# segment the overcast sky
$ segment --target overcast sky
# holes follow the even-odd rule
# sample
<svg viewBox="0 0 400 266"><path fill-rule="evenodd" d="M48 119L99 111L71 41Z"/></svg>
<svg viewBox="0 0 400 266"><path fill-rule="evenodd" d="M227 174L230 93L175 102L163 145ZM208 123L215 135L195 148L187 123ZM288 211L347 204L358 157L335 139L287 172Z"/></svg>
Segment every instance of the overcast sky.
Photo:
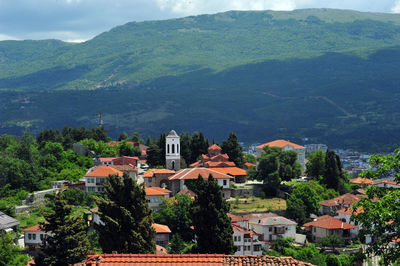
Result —
<svg viewBox="0 0 400 266"><path fill-rule="evenodd" d="M102 32L107 31L116 26L133 21L156 20L208 13L214 13L232 10L289 10L305 8L319 8L324 7L328 8L349 9L373 12L400 13L400 0L0 0L0 40L20 39L57 39L77 42L87 40Z"/></svg>

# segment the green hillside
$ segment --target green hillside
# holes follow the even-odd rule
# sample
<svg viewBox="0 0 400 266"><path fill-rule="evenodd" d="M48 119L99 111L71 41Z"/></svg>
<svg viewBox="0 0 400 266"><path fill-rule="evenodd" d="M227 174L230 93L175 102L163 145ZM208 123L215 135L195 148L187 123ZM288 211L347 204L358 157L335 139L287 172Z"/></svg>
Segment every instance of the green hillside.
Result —
<svg viewBox="0 0 400 266"><path fill-rule="evenodd" d="M351 147L364 150L388 150L400 145L400 112L397 107L400 93L400 15L371 13L326 9L309 9L290 12L275 12L271 11L249 12L232 11L213 15L205 15L160 21L134 22L117 27L84 43L71 44L53 40L37 41L0 41L0 112L0 130L14 133L26 129L35 132L43 128L67 125L96 126L98 109L103 111L105 125L109 132L115 135L122 131L138 130L144 134L154 135L171 128L187 131L201 130L218 140L226 137L230 130L238 132L241 139L247 142L259 142L281 137L300 142L306 137L312 142L323 142L336 147Z"/></svg>

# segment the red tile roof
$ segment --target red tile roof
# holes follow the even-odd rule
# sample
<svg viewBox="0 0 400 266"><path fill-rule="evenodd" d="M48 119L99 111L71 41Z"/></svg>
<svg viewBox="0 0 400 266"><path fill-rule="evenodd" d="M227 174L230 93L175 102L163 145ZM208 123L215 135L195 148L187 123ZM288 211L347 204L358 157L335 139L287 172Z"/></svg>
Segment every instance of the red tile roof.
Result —
<svg viewBox="0 0 400 266"><path fill-rule="evenodd" d="M175 171L167 169L153 169L148 171L147 170L144 174L143 172L143 178L149 178L154 177L155 174L175 174Z"/></svg>
<svg viewBox="0 0 400 266"><path fill-rule="evenodd" d="M353 225L352 225L335 218L329 216L327 217L323 216L325 217L322 219L318 219L317 217L317 220L304 224L305 227L311 227L309 226L316 227L326 229L354 229L358 227Z"/></svg>
<svg viewBox="0 0 400 266"><path fill-rule="evenodd" d="M136 171L137 169L136 167L131 164L127 164L129 165L111 165L109 166L115 169L123 172L124 171L133 172L131 171Z"/></svg>
<svg viewBox="0 0 400 266"><path fill-rule="evenodd" d="M221 168L213 168L215 171L230 175L235 176L245 176L247 175L247 171L237 167L223 167Z"/></svg>
<svg viewBox="0 0 400 266"><path fill-rule="evenodd" d="M248 221L248 219L247 219L242 216L238 216L231 213L227 213L227 217L228 216L230 217L232 222Z"/></svg>
<svg viewBox="0 0 400 266"><path fill-rule="evenodd" d="M168 254L167 250L165 250L167 249L161 246L157 245L156 246L156 254L158 255L165 254L163 255Z"/></svg>
<svg viewBox="0 0 400 266"><path fill-rule="evenodd" d="M85 177L108 177L111 173L111 175L115 175L122 176L123 174L124 173L120 171L113 168L109 166L96 166L91 172L85 175Z"/></svg>
<svg viewBox="0 0 400 266"><path fill-rule="evenodd" d="M168 195L172 192L169 190L157 187L145 187L145 192L147 196L156 196L161 195L159 196Z"/></svg>
<svg viewBox="0 0 400 266"><path fill-rule="evenodd" d="M170 254L166 255L144 254L89 254L85 265L113 266L124 265L152 265L156 266L165 265L178 265L182 266L197 265L234 265L238 266L251 265L257 266L257 265L286 266L293 265L308 266L312 266L312 264L299 261L289 257L254 256L248 255L241 256L218 254Z"/></svg>
<svg viewBox="0 0 400 266"><path fill-rule="evenodd" d="M348 215L352 215L353 213L353 208L346 207L342 209L335 211L338 213L342 213ZM363 213L363 211L362 207L359 207L355 212L354 214L357 215L361 213Z"/></svg>
<svg viewBox="0 0 400 266"><path fill-rule="evenodd" d="M197 196L197 194L190 190L186 188L185 188L181 190L176 194L180 195L181 194L185 194L191 196L193 198Z"/></svg>
<svg viewBox="0 0 400 266"><path fill-rule="evenodd" d="M210 174L216 179L232 179L233 177L214 170L209 168L205 168L200 167L196 168L191 168L183 169L179 171L174 175L169 177L169 180L182 180L193 179L197 179L200 174L204 179L208 179L208 178Z"/></svg>
<svg viewBox="0 0 400 266"><path fill-rule="evenodd" d="M207 149L209 150L222 150L222 148L215 144L214 144Z"/></svg>
<svg viewBox="0 0 400 266"><path fill-rule="evenodd" d="M398 186L400 186L400 183L398 183L389 179L384 179L386 180L378 181L373 181L373 185L382 184L382 183L384 184L388 184Z"/></svg>
<svg viewBox="0 0 400 266"><path fill-rule="evenodd" d="M159 224L155 223L153 223L152 226L155 230L157 234L166 233L171 233L171 232L170 228L166 225Z"/></svg>
<svg viewBox="0 0 400 266"><path fill-rule="evenodd" d="M350 205L361 200L362 197L359 195L355 195L350 193L346 193L338 197L331 199L319 202L320 205L331 207L341 205Z"/></svg>
<svg viewBox="0 0 400 266"><path fill-rule="evenodd" d="M252 167L256 167L256 165L251 163L246 162L244 165L248 168Z"/></svg>
<svg viewBox="0 0 400 266"><path fill-rule="evenodd" d="M191 168L198 166L201 162L201 160L198 161L193 163L188 166Z"/></svg>
<svg viewBox="0 0 400 266"><path fill-rule="evenodd" d="M350 181L348 182L355 184L369 184L374 183L374 181L370 179L358 177L356 178L350 179Z"/></svg>
<svg viewBox="0 0 400 266"><path fill-rule="evenodd" d="M112 161L118 157L101 157L100 160L102 162L108 162Z"/></svg>
<svg viewBox="0 0 400 266"><path fill-rule="evenodd" d="M204 163L206 167L210 168L225 167L234 167L236 166L234 162L225 161L217 162L209 161Z"/></svg>
<svg viewBox="0 0 400 266"><path fill-rule="evenodd" d="M26 232L44 232L44 230L42 230L40 225L38 224L36 225L35 225L31 227L27 228L22 231Z"/></svg>
<svg viewBox="0 0 400 266"><path fill-rule="evenodd" d="M296 144L286 140L281 139L265 143L257 146L257 148L264 148L265 146L274 147L278 147L282 148L286 146L290 146L294 148L304 148L303 146Z"/></svg>

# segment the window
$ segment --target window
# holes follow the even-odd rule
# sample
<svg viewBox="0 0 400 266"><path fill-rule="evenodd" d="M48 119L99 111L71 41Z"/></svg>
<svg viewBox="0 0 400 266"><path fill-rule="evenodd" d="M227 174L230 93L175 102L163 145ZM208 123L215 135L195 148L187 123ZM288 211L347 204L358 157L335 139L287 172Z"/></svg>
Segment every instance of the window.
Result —
<svg viewBox="0 0 400 266"><path fill-rule="evenodd" d="M95 183L95 179L93 178L88 178L87 181L89 183Z"/></svg>
<svg viewBox="0 0 400 266"><path fill-rule="evenodd" d="M237 251L241 251L241 246L238 246L237 249Z"/></svg>
<svg viewBox="0 0 400 266"><path fill-rule="evenodd" d="M31 240L32 238L32 234L30 232L28 235L28 239Z"/></svg>
<svg viewBox="0 0 400 266"><path fill-rule="evenodd" d="M261 246L259 245L254 245L254 251L260 251L261 250Z"/></svg>
<svg viewBox="0 0 400 266"><path fill-rule="evenodd" d="M269 227L269 232L272 232L272 227Z"/></svg>
<svg viewBox="0 0 400 266"><path fill-rule="evenodd" d="M241 241L241 236L238 236L238 241Z"/></svg>
<svg viewBox="0 0 400 266"><path fill-rule="evenodd" d="M152 178L148 178L148 182L151 183L152 182Z"/></svg>
<svg viewBox="0 0 400 266"><path fill-rule="evenodd" d="M226 186L227 184L227 180L223 180L223 185Z"/></svg>
<svg viewBox="0 0 400 266"><path fill-rule="evenodd" d="M42 242L44 238L44 234L40 234L40 239Z"/></svg>
<svg viewBox="0 0 400 266"><path fill-rule="evenodd" d="M170 151L170 146L171 145L167 144L167 152L169 155Z"/></svg>
<svg viewBox="0 0 400 266"><path fill-rule="evenodd" d="M172 144L172 153L175 153L175 146L176 145Z"/></svg>
<svg viewBox="0 0 400 266"><path fill-rule="evenodd" d="M237 236L234 236L234 240L236 243L237 239Z"/></svg>
<svg viewBox="0 0 400 266"><path fill-rule="evenodd" d="M33 240L36 240L36 234L32 234Z"/></svg>
<svg viewBox="0 0 400 266"><path fill-rule="evenodd" d="M313 228L315 234L316 231L316 227Z"/></svg>
<svg viewBox="0 0 400 266"><path fill-rule="evenodd" d="M93 187L88 187L87 190L88 188L88 192L95 192L95 189L97 188Z"/></svg>

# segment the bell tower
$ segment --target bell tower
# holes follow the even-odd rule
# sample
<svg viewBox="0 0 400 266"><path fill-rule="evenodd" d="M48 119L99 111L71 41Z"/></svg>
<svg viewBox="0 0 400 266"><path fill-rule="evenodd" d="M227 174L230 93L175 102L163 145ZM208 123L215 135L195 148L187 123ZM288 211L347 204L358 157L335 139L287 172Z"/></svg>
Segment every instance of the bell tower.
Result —
<svg viewBox="0 0 400 266"><path fill-rule="evenodd" d="M166 137L166 167L167 169L176 171L180 169L180 138L174 130L173 131L172 129Z"/></svg>

